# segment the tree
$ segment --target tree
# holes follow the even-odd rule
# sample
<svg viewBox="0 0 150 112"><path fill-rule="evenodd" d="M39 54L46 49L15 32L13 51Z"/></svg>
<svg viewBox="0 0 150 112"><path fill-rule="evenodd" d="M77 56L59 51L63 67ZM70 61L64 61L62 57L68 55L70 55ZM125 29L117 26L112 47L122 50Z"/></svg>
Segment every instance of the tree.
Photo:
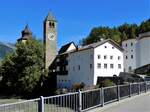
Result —
<svg viewBox="0 0 150 112"><path fill-rule="evenodd" d="M150 19L147 20L142 22L140 26L139 27L139 31L137 32L141 33L145 32L150 31Z"/></svg>
<svg viewBox="0 0 150 112"><path fill-rule="evenodd" d="M2 64L0 68L0 73L2 76L2 83L6 89L16 94L23 95L27 94L31 94L34 90L35 88L38 84L44 67L44 63L43 58L44 60L43 52L43 48L42 43L35 39L30 39L25 42L26 43L21 42L17 43L16 46L16 51L15 51L7 56L2 62Z"/></svg>
<svg viewBox="0 0 150 112"><path fill-rule="evenodd" d="M128 38L125 32L123 30L122 36L121 34L122 39L120 40L127 40Z"/></svg>
<svg viewBox="0 0 150 112"><path fill-rule="evenodd" d="M86 45L99 41L103 38L104 39L112 39L117 42L121 45L122 41L126 40L127 39L137 38L135 37L138 36L139 33L141 33L145 32L150 31L150 19L147 20L141 23L142 24L138 26L137 24L128 24L126 23L121 25L117 27L109 28L111 27L94 27L91 31L87 37L83 39L79 42L83 44L81 45Z"/></svg>

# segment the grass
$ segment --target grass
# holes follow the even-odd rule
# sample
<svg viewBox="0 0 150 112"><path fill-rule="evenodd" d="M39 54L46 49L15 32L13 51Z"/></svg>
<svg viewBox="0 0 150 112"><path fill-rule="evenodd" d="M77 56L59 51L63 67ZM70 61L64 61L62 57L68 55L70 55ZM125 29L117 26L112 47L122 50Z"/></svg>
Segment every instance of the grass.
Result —
<svg viewBox="0 0 150 112"><path fill-rule="evenodd" d="M0 104L4 104L17 102L21 100L19 99L15 99L11 98L13 99L0 99Z"/></svg>
<svg viewBox="0 0 150 112"><path fill-rule="evenodd" d="M24 100L19 98L21 97L12 96L8 96L0 95L0 105L3 104L13 103L16 102L22 101Z"/></svg>

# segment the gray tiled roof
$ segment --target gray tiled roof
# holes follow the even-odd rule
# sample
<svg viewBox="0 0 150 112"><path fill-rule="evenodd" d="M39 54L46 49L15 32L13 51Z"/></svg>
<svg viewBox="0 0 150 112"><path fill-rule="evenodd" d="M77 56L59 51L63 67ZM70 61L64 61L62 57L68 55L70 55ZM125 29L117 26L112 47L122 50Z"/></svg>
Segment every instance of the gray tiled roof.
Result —
<svg viewBox="0 0 150 112"><path fill-rule="evenodd" d="M120 50L123 51L123 48L119 46L116 42L111 39L108 39L104 40L91 44L84 46L78 49L80 50L89 49L90 48L94 48L99 46L107 42L110 42Z"/></svg>
<svg viewBox="0 0 150 112"><path fill-rule="evenodd" d="M66 52L58 54L61 55L63 55L64 54L76 52L89 49L98 47L99 46L107 42L109 42L119 49L121 51L123 51L123 48L119 46L116 42L111 39L108 39L101 41L91 44L85 46L79 47L77 49Z"/></svg>
<svg viewBox="0 0 150 112"><path fill-rule="evenodd" d="M74 44L75 48L76 46L74 43L75 42L71 42L67 44L62 46L60 50L59 49L59 54L65 53L72 43L73 44Z"/></svg>

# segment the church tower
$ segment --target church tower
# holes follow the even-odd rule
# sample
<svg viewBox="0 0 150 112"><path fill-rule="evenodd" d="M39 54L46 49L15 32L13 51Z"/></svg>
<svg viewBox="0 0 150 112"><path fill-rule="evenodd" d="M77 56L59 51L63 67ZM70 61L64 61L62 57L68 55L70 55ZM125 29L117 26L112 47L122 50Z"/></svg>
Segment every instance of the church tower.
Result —
<svg viewBox="0 0 150 112"><path fill-rule="evenodd" d="M28 26L27 24L22 32L21 31L22 35L21 38L20 38L16 41L21 42L25 43L27 40L32 38L32 33L29 27Z"/></svg>
<svg viewBox="0 0 150 112"><path fill-rule="evenodd" d="M53 13L49 12L45 20L44 21L44 42L45 50L44 48L45 53L44 54L45 68L47 68L51 65L55 58L57 54L57 22L55 18L52 14Z"/></svg>

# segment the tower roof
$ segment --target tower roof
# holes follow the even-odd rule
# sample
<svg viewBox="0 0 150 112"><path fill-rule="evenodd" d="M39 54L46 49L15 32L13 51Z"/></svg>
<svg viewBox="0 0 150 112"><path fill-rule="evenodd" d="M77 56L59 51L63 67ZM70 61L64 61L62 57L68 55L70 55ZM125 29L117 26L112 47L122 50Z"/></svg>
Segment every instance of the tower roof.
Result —
<svg viewBox="0 0 150 112"><path fill-rule="evenodd" d="M22 37L17 40L19 41L26 40L32 38L32 33L28 26L28 24L27 24L22 32Z"/></svg>
<svg viewBox="0 0 150 112"><path fill-rule="evenodd" d="M31 30L29 28L28 24L27 24L22 32L22 34L32 34Z"/></svg>
<svg viewBox="0 0 150 112"><path fill-rule="evenodd" d="M53 16L52 12L49 12L48 15L47 15L45 20L48 21L56 21L55 17Z"/></svg>

